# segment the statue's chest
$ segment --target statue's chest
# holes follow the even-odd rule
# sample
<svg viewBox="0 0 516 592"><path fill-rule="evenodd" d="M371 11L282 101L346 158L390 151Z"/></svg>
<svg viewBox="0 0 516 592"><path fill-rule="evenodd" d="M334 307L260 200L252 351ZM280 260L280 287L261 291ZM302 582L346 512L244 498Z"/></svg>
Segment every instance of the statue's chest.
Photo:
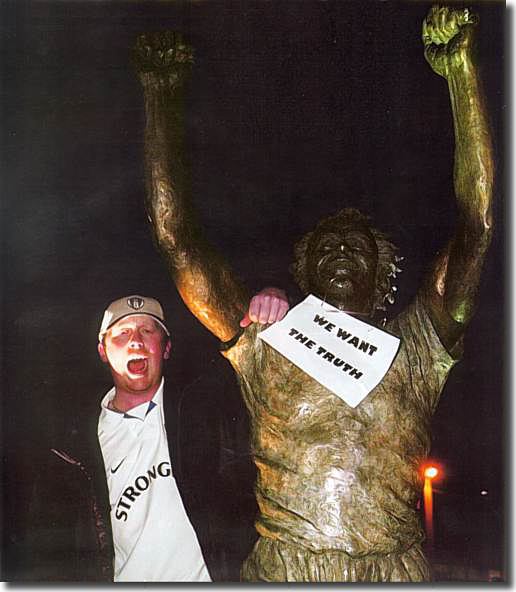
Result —
<svg viewBox="0 0 516 592"><path fill-rule="evenodd" d="M400 369L404 365L395 362L379 385L373 389L359 405L353 408L333 393L277 352L269 350L267 362L255 376L255 384L251 385L251 398L253 406L259 415L275 418L289 425L294 429L306 430L312 426L325 424L340 425L343 430L350 429L357 425L371 429L377 429L383 432L395 427L401 420L409 430L420 422L419 411L414 405L404 373Z"/></svg>
<svg viewBox="0 0 516 592"><path fill-rule="evenodd" d="M313 423L320 423L321 419L328 415L354 418L356 412L337 396L288 360L279 354L273 353L266 368L262 368L255 385L252 385L252 396L256 409L293 425L297 423L302 424L306 427Z"/></svg>

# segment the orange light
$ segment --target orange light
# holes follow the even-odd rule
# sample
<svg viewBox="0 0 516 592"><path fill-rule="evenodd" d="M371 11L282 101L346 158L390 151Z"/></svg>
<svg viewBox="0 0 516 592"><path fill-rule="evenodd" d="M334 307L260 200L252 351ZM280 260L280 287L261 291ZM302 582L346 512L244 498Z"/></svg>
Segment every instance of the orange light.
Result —
<svg viewBox="0 0 516 592"><path fill-rule="evenodd" d="M433 479L434 478L439 474L439 470L434 466L430 466L424 469L424 477L429 479Z"/></svg>
<svg viewBox="0 0 516 592"><path fill-rule="evenodd" d="M427 541L429 548L433 548L434 543L433 520L433 485L432 483L434 479L441 479L444 473L442 469L442 465L438 462L428 459L427 464L423 464L420 468L421 472L424 478L423 496L425 527L427 537Z"/></svg>

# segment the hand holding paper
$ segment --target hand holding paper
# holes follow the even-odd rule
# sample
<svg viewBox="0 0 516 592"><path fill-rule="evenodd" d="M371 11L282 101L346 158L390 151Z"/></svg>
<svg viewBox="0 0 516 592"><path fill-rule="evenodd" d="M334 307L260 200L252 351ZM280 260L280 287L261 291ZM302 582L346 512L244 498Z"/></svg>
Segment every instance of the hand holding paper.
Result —
<svg viewBox="0 0 516 592"><path fill-rule="evenodd" d="M281 320L285 315L289 309L289 305L287 297L284 291L280 289L272 287L265 288L253 297L250 302L248 311L240 322L240 327L246 327L255 322L263 324L276 322Z"/></svg>

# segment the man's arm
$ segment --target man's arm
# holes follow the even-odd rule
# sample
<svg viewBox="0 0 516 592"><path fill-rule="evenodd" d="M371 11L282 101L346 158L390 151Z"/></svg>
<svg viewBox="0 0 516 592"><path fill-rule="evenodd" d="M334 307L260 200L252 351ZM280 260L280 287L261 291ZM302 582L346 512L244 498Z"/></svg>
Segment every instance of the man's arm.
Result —
<svg viewBox="0 0 516 592"><path fill-rule="evenodd" d="M492 202L494 167L491 142L481 86L473 52L478 18L466 9L458 11L433 6L423 24L423 40L425 48L425 57L435 72L447 79L451 103L455 137L454 185L458 208L458 224L454 235L435 263L430 277L431 313L438 332L445 345L450 348L457 342L473 313L483 262L490 243L492 231Z"/></svg>
<svg viewBox="0 0 516 592"><path fill-rule="evenodd" d="M206 242L193 213L188 196L183 141L183 85L193 59L191 50L182 41L180 35L168 32L139 36L135 50L135 61L144 92L146 120L145 133L145 160L147 191L146 206L158 246L164 256L169 271L183 300L192 313L213 333L222 341L230 340L239 330L239 322L245 314L249 300L248 294L225 262Z"/></svg>

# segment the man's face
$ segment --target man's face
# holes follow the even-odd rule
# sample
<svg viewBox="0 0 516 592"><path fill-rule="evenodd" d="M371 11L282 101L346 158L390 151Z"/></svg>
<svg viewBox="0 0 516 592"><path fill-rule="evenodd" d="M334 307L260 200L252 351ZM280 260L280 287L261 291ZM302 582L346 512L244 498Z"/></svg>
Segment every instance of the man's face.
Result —
<svg viewBox="0 0 516 592"><path fill-rule="evenodd" d="M100 357L105 363L109 364L115 387L129 393L142 394L157 388L161 381L163 360L169 357L171 344L160 325L151 317L147 315L134 315L120 320L111 327L98 347Z"/></svg>
<svg viewBox="0 0 516 592"><path fill-rule="evenodd" d="M307 269L310 291L322 299L345 311L371 313L376 285L376 273L378 261L378 252L376 242L368 226L364 224L351 223L346 225L329 222L318 229L313 235L308 246L307 261Z"/></svg>

